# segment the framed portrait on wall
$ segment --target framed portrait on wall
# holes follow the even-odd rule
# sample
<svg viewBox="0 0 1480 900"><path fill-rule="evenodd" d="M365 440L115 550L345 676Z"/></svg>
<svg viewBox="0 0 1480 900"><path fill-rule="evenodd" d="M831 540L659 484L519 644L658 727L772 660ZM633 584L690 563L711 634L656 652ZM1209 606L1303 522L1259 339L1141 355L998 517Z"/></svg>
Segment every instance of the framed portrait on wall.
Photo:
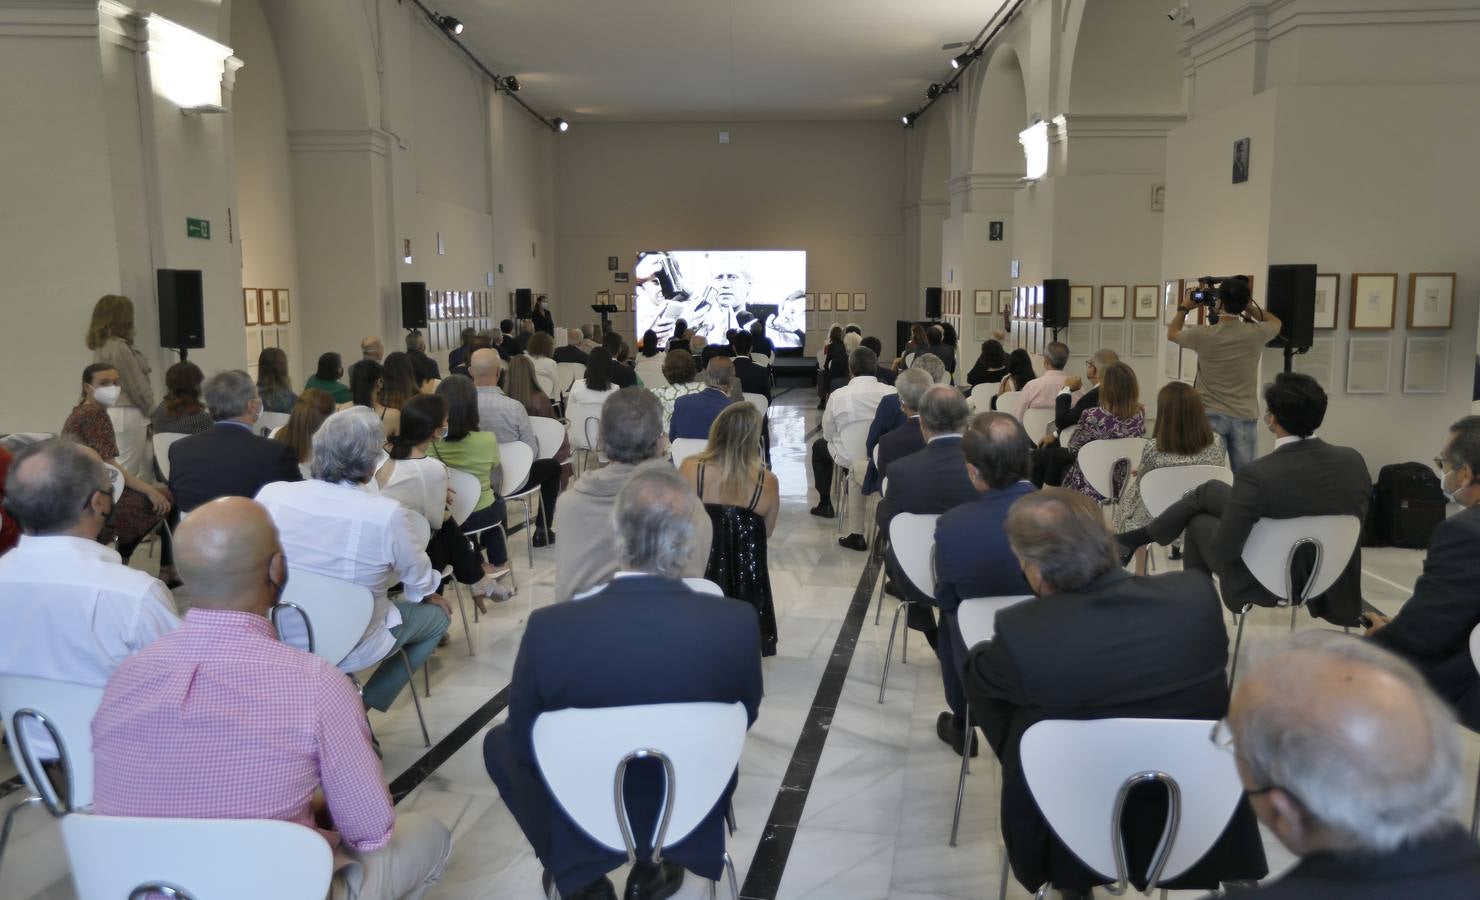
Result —
<svg viewBox="0 0 1480 900"><path fill-rule="evenodd" d="M1013 290L1009 289L1005 289L997 291L997 299L998 307L996 311L1000 313L1009 313L1012 307L1013 295Z"/></svg>
<svg viewBox="0 0 1480 900"><path fill-rule="evenodd" d="M1340 274L1317 274L1315 284L1315 299L1314 328L1318 330L1332 330L1337 327L1338 321Z"/></svg>
<svg viewBox="0 0 1480 900"><path fill-rule="evenodd" d="M818 293L818 311L829 312L833 310L833 294L829 292Z"/></svg>
<svg viewBox="0 0 1480 900"><path fill-rule="evenodd" d="M261 325L260 290L251 288L243 288L244 320L246 326Z"/></svg>
<svg viewBox="0 0 1480 900"><path fill-rule="evenodd" d="M805 294L805 311L812 312L816 310L817 296L815 292L809 292Z"/></svg>
<svg viewBox="0 0 1480 900"><path fill-rule="evenodd" d="M1126 314L1126 297L1127 287L1123 285L1103 285L1101 290L1100 317L1108 319L1124 319Z"/></svg>
<svg viewBox="0 0 1480 900"><path fill-rule="evenodd" d="M263 290L258 293L261 297L261 309L260 322L265 325L275 323L276 319L275 292L270 290Z"/></svg>
<svg viewBox="0 0 1480 900"><path fill-rule="evenodd" d="M1349 340L1347 394L1387 394L1390 386L1390 363L1392 339L1388 337L1356 337Z"/></svg>
<svg viewBox="0 0 1480 900"><path fill-rule="evenodd" d="M1094 315L1094 287L1090 285L1071 285L1069 299L1069 319L1092 319Z"/></svg>
<svg viewBox="0 0 1480 900"><path fill-rule="evenodd" d="M276 297L276 324L291 324L291 306L289 294L289 290L285 289L280 289L275 291Z"/></svg>
<svg viewBox="0 0 1480 900"><path fill-rule="evenodd" d="M1133 290L1133 302L1132 317L1136 319L1157 319L1157 287L1153 285L1136 285Z"/></svg>
<svg viewBox="0 0 1480 900"><path fill-rule="evenodd" d="M1176 310L1180 304L1183 291L1183 279L1172 279L1166 281L1163 286L1163 324L1170 325L1175 315Z"/></svg>
<svg viewBox="0 0 1480 900"><path fill-rule="evenodd" d="M1411 394L1423 393L1440 394L1446 393L1449 355L1449 339L1445 337L1411 336L1406 339L1406 347L1402 391Z"/></svg>
<svg viewBox="0 0 1480 900"><path fill-rule="evenodd" d="M1352 295L1350 325L1351 330L1391 330L1395 324L1395 304L1397 285L1397 273L1357 273L1352 275Z"/></svg>
<svg viewBox="0 0 1480 900"><path fill-rule="evenodd" d="M995 293L991 290L983 290L979 289L974 291L974 312L977 314L989 314L993 311L995 303Z"/></svg>
<svg viewBox="0 0 1480 900"><path fill-rule="evenodd" d="M1456 273L1410 273L1407 326L1411 329L1446 329L1451 327L1453 322L1453 306L1456 281Z"/></svg>
<svg viewBox="0 0 1480 900"><path fill-rule="evenodd" d="M853 307L854 311L867 311L867 294L863 292L858 292L853 294Z"/></svg>
<svg viewBox="0 0 1480 900"><path fill-rule="evenodd" d="M851 311L851 294L846 292L835 292L834 297L834 308L838 311Z"/></svg>

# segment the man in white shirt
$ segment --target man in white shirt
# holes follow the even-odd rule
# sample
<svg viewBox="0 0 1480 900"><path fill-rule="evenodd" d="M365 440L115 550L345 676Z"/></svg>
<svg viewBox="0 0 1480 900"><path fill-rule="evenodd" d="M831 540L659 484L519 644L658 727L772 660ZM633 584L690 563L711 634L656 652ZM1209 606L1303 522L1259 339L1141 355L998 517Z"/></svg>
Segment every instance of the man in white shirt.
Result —
<svg viewBox="0 0 1480 900"><path fill-rule="evenodd" d="M1028 409L1055 409L1057 394L1064 388L1068 375L1064 370L1069 358L1069 348L1062 342L1055 341L1048 344L1042 358L1046 367L1045 373L1023 387L1015 415L1020 422ZM1083 393L1082 386L1080 390L1071 390L1071 403L1076 402Z"/></svg>
<svg viewBox="0 0 1480 900"><path fill-rule="evenodd" d="M0 617L6 624L0 631L0 673L103 687L117 664L180 625L172 595L162 583L144 572L124 566L118 553L96 541L113 508L111 483L101 459L90 449L66 439L53 439L29 446L18 455L9 470L5 503L25 531L17 547L0 558ZM28 722L27 736L41 759L55 758L57 751L43 728Z"/></svg>
<svg viewBox="0 0 1480 900"><path fill-rule="evenodd" d="M867 460L861 456L855 459L852 454L866 443L862 434L852 450L843 443L843 433L848 426L861 423L865 429L872 421L882 398L895 392L895 388L880 383L875 376L877 356L871 349L859 346L849 356L850 381L845 386L834 390L829 396L822 419L822 438L814 443L812 461L815 485L821 502L810 511L819 517L832 518L835 514L830 495L834 465L846 467L855 484L854 499L848 510L848 534L839 540L840 546L860 551L868 549L862 533L864 513L862 486Z"/></svg>
<svg viewBox="0 0 1480 900"><path fill-rule="evenodd" d="M380 460L383 432L378 418L366 407L354 407L332 414L313 436L312 479L298 483L277 482L266 485L256 497L273 518L289 566L368 587L374 593L374 609L362 638L337 667L348 674L385 660L364 686L363 698L367 706L385 712L410 677L400 660L387 658L404 647L414 670L426 661L450 625L450 606L439 594L440 576L420 544L412 513L395 500L364 490ZM297 615L282 615L281 630L285 642L307 649L306 634ZM404 599L391 603L386 588L398 581L404 588Z"/></svg>
<svg viewBox="0 0 1480 900"><path fill-rule="evenodd" d="M470 358L469 371L477 391L480 429L494 434L501 447L516 441L525 443L538 455L540 447L528 413L522 403L507 396L498 385L503 369L502 360L494 350L476 350ZM537 517L538 525L533 538L534 547L542 547L554 542L554 533L544 525L553 522L562 471L561 464L551 458L543 459L535 458L523 487L540 486L543 516ZM501 477L503 492L510 493L523 488Z"/></svg>

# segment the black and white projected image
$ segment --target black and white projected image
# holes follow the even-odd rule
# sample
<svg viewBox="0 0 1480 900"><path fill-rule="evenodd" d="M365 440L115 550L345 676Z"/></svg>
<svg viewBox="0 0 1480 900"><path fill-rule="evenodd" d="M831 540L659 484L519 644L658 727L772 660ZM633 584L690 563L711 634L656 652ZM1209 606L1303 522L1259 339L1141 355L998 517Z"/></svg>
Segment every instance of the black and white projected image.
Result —
<svg viewBox="0 0 1480 900"><path fill-rule="evenodd" d="M664 345L672 336L678 318L709 342L724 342L729 331L748 328L758 319L765 323L766 334L778 349L802 348L805 338L806 251L753 251L684 250L641 252L633 271L637 334L652 329Z"/></svg>

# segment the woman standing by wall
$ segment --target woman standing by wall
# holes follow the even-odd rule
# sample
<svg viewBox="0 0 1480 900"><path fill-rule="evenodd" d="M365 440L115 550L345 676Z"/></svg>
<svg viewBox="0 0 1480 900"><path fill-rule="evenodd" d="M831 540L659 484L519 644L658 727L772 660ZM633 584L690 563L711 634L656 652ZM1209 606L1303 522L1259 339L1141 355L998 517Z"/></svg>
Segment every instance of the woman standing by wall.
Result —
<svg viewBox="0 0 1480 900"><path fill-rule="evenodd" d="M110 294L102 297L95 303L85 345L94 352L93 361L117 372L121 393L116 402L106 410L112 424L117 446L117 460L120 467L129 474L141 477L151 471L146 416L156 407L150 379L151 368L145 356L134 347L135 327L134 305L128 297Z"/></svg>

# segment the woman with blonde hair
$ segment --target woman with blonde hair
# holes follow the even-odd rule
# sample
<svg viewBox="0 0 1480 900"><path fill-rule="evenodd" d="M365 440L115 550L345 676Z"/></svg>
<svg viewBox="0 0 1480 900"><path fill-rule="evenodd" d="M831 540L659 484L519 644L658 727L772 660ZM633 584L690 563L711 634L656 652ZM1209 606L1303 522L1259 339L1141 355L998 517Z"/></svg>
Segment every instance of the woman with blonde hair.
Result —
<svg viewBox="0 0 1480 900"><path fill-rule="evenodd" d="M146 416L156 407L150 379L151 368L145 356L134 345L135 332L134 307L130 298L121 295L109 294L101 297L95 304L86 338L86 346L94 352L93 361L116 371L121 392L117 401L107 409L107 415L112 423L117 445L119 467L132 475L141 476L149 471L148 433Z"/></svg>
<svg viewBox="0 0 1480 900"><path fill-rule="evenodd" d="M305 477L312 460L312 437L327 418L336 411L335 401L329 392L309 387L301 393L290 413L289 421L270 437L285 444L292 447L300 469Z"/></svg>
<svg viewBox="0 0 1480 900"><path fill-rule="evenodd" d="M280 347L266 347L260 352L258 362L257 387L264 411L291 414L298 397L297 392L292 389L288 371L288 361L285 353Z"/></svg>
<svg viewBox="0 0 1480 900"><path fill-rule="evenodd" d="M1138 382L1133 369L1125 363L1117 362L1106 367L1101 376L1099 406L1084 411L1077 429L1070 439L1068 449L1076 454L1083 445L1096 440L1143 437L1145 425L1144 408L1138 398ZM1082 493L1099 503L1107 502L1086 480L1076 461L1065 474L1062 487ZM1115 483L1122 483L1128 474L1117 470L1112 478Z"/></svg>
<svg viewBox="0 0 1480 900"><path fill-rule="evenodd" d="M692 484L713 524L713 537L705 577L719 585L727 596L750 603L758 611L763 656L775 655L778 641L777 625L768 573L767 540L775 527L779 511L779 484L775 475L766 469L762 456L762 417L752 404L742 402L728 405L712 423L706 449L684 460L680 473Z"/></svg>

